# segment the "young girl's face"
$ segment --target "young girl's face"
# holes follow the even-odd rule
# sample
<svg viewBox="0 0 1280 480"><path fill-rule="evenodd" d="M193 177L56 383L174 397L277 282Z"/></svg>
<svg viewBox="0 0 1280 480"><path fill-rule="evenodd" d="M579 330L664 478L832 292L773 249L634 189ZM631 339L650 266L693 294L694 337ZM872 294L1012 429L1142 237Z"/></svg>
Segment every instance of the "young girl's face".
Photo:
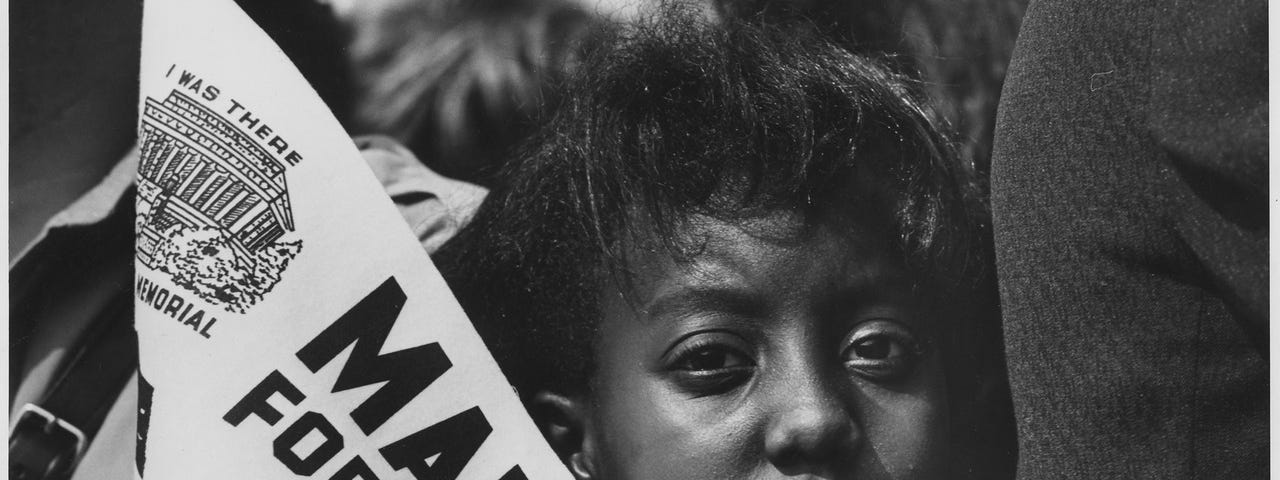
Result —
<svg viewBox="0 0 1280 480"><path fill-rule="evenodd" d="M892 479L942 478L947 461L948 415L941 361L928 335L936 319L925 318L924 301L911 295L910 281L890 250L891 236L883 229L866 228L851 221L829 222L789 236L760 235L772 231L800 231L797 215L774 213L738 227L700 216L682 233L695 253L680 264L660 253L632 251L634 281L626 295L611 287L604 296L591 393L581 400L581 452L573 463L577 472L599 479L757 479L808 476L827 478Z"/></svg>

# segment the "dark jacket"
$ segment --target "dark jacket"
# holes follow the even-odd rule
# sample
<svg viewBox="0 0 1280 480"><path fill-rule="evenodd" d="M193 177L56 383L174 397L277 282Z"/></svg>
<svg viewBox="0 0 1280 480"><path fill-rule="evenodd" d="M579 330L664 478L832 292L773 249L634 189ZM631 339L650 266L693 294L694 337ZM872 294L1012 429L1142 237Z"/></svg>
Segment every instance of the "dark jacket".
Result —
<svg viewBox="0 0 1280 480"><path fill-rule="evenodd" d="M1081 0L1032 2L1026 15L1001 102L993 157L992 200L1009 369L1020 438L1019 478L1266 478L1268 471L1268 269L1267 4L1260 0L1202 2Z"/></svg>

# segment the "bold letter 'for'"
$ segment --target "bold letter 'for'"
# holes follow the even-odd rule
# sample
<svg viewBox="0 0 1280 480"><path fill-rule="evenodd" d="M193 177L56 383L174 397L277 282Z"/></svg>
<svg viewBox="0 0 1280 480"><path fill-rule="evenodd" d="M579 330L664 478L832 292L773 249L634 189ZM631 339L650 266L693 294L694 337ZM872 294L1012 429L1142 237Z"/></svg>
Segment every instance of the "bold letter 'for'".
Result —
<svg viewBox="0 0 1280 480"><path fill-rule="evenodd" d="M407 298L395 278L391 277L369 294L297 352L297 357L314 373L334 359L338 354L354 343L353 351L337 378L332 392L338 392L383 382L387 382L352 412L351 417L367 436L376 430L452 366L439 344L433 343L384 354L380 352Z"/></svg>
<svg viewBox="0 0 1280 480"><path fill-rule="evenodd" d="M268 399L278 393L295 406L305 399L305 395L292 383L278 371L273 371L239 401L224 415L223 420L234 426L238 426L251 414L258 416L269 425L275 425L282 417L281 413L268 403Z"/></svg>

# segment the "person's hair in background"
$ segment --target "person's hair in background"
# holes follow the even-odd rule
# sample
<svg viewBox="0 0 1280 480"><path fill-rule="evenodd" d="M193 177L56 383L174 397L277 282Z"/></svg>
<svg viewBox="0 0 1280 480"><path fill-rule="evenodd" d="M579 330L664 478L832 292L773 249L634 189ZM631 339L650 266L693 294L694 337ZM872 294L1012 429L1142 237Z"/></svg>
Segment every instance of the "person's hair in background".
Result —
<svg viewBox="0 0 1280 480"><path fill-rule="evenodd" d="M980 178L985 178L989 167L996 106L1006 69L1027 0L874 0L852 1L817 0L712 0L721 15L732 18L758 17L763 19L808 18L830 39L858 53L891 55L893 66L922 80L938 114L953 125L960 136L958 144L962 158L973 162Z"/></svg>
<svg viewBox="0 0 1280 480"><path fill-rule="evenodd" d="M555 100L547 97L547 88L572 67L580 39L595 21L586 11L562 0L472 0L414 1L389 0L352 5L345 14L354 31L349 57L353 69L358 73L354 133L380 133L399 139L435 171L451 177L488 185L512 146L532 132L538 111Z"/></svg>
<svg viewBox="0 0 1280 480"><path fill-rule="evenodd" d="M618 353L599 345L631 341L607 337L620 302L635 307L658 264L701 265L709 254L745 255L742 260L777 266L740 245L762 245L763 252L820 245L815 234L837 224L854 229L824 240L837 243L833 264L857 255L860 262L895 264L908 281L900 284L933 319L915 327L922 338L868 355L903 355L903 361L873 372L823 371L817 382L844 375L894 390L892 376L909 367L918 348L945 376L947 427L932 425L938 417L910 418L903 430L867 431L874 440L915 438L916 429L950 431L948 478L994 478L1006 474L1011 460L970 454L975 444L994 440L976 438L985 381L1004 372L988 372L981 349L1000 346L984 326L998 321L985 213L971 167L960 161L925 105L917 84L823 39L810 25L785 23L768 26L726 20L727 27L711 27L669 6L656 19L600 35L540 130L500 174L503 179L468 226L433 258L497 360L555 444L566 442L565 413L556 403L588 397L601 404L619 379L599 379L600 360ZM686 463L725 461L730 456L759 468L772 464L777 473L797 473L796 456L767 447L762 451L724 439L721 446L739 451L684 451ZM922 464L948 455L907 440L909 448L856 455L888 455L880 473L911 469L893 456L916 450ZM755 369L752 361L711 349L712 357L681 360ZM624 416L591 423L597 429L621 428L629 422L663 423L659 418ZM881 409L854 415L886 415L914 396L904 387ZM649 445L655 451L683 446L670 438ZM692 395L719 399L725 391L707 392L703 385ZM642 432L613 432L617 439ZM679 462L650 468L682 468ZM721 476L750 472L719 470ZM812 377L792 374L785 381ZM750 232L744 238L725 231Z"/></svg>
<svg viewBox="0 0 1280 480"><path fill-rule="evenodd" d="M606 16L634 20L657 8L664 0L524 0L438 1L385 0L354 3L340 11L354 32L350 55L360 94L354 125L355 133L386 133L409 145L430 167L449 176L488 184L514 144L533 131L533 118L555 99L543 98L549 87L573 67L583 33ZM891 54L894 67L922 79L940 117L957 127L961 157L973 162L981 179L987 170L996 102L1026 0L877 0L853 2L822 0L686 0L691 6L720 19L753 19L786 23L792 18L807 19L832 40L861 54Z"/></svg>

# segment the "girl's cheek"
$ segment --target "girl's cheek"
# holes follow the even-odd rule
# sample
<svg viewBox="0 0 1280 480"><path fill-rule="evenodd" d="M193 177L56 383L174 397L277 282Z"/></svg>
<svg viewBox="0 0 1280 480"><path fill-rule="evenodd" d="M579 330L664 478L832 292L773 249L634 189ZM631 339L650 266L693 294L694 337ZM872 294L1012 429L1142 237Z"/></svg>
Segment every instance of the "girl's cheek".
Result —
<svg viewBox="0 0 1280 480"><path fill-rule="evenodd" d="M751 426L757 421L749 408L734 399L719 398L715 396L692 398L659 379L650 378L640 384L643 388L633 389L625 396L610 396L611 400L600 404L607 423L603 428L609 429L608 462L617 467L616 478L646 479L677 478L687 479L738 478L749 476L761 455L751 440Z"/></svg>
<svg viewBox="0 0 1280 480"><path fill-rule="evenodd" d="M896 391L882 388L865 389L862 401L866 403L860 407L869 445L891 478L900 479L922 479L945 478L949 455L950 415L942 369L936 360L923 363L921 375L905 389Z"/></svg>

